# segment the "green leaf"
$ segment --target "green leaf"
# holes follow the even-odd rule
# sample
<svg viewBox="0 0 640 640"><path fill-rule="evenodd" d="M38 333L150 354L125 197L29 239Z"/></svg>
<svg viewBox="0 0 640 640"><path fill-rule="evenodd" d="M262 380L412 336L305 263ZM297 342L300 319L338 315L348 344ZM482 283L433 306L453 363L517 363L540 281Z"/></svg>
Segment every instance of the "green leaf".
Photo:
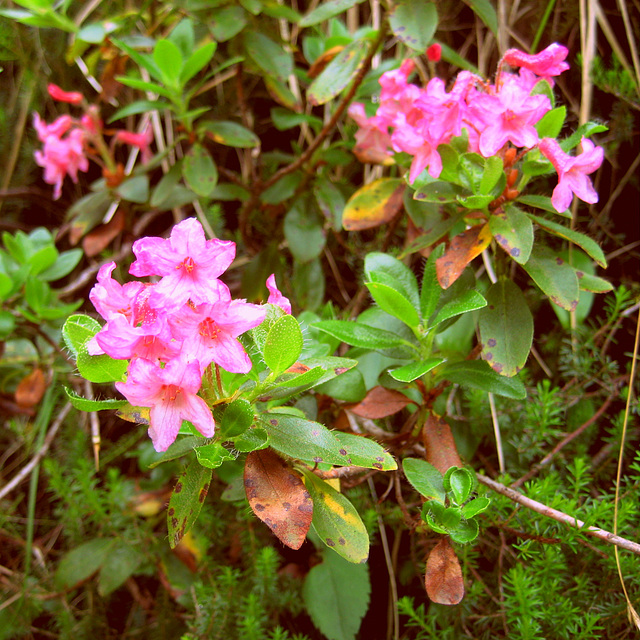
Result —
<svg viewBox="0 0 640 640"><path fill-rule="evenodd" d="M496 372L506 376L513 376L524 367L531 348L533 336L533 319L525 298L518 286L506 278L491 285L485 296L488 305L479 312L478 324L482 343L482 356Z"/></svg>
<svg viewBox="0 0 640 640"><path fill-rule="evenodd" d="M142 204L147 202L149 197L149 177L145 174L130 178L121 183L115 190L118 197L130 202L138 203Z"/></svg>
<svg viewBox="0 0 640 640"><path fill-rule="evenodd" d="M354 640L360 627L361 621L368 609L371 587L369 577L368 566L364 564L353 564L333 553L323 553L323 563L314 566L306 576L303 587L303 598L306 609L315 625L328 640ZM348 584L348 589L343 588Z"/></svg>
<svg viewBox="0 0 640 640"><path fill-rule="evenodd" d="M389 374L392 378L401 382L409 383L416 379L421 377L444 362L444 358L440 357L432 357L425 360L416 362L400 367L389 372Z"/></svg>
<svg viewBox="0 0 640 640"><path fill-rule="evenodd" d="M445 244L440 244L432 250L424 267L420 296L420 307L423 320L428 320L433 314L436 308L438 302L443 292L443 290L438 281L436 269L436 260L443 255L445 248Z"/></svg>
<svg viewBox="0 0 640 640"><path fill-rule="evenodd" d="M438 180L420 184L420 178L417 178L413 185L416 190L413 198L420 201L444 204L458 201L458 198L463 196L469 193L464 188L452 183Z"/></svg>
<svg viewBox="0 0 640 640"><path fill-rule="evenodd" d="M263 192L261 199L264 204L277 204L285 201L292 197L300 183L302 177L300 173L296 172L295 173L287 174Z"/></svg>
<svg viewBox="0 0 640 640"><path fill-rule="evenodd" d="M186 61L180 73L179 81L181 85L184 85L210 62L217 48L217 43L213 42L209 42L200 47L190 55L190 56Z"/></svg>
<svg viewBox="0 0 640 640"><path fill-rule="evenodd" d="M103 597L107 596L121 586L138 568L144 557L141 550L133 547L130 542L123 540L117 540L106 555L102 564L99 575L98 584L98 593Z"/></svg>
<svg viewBox="0 0 640 640"><path fill-rule="evenodd" d="M440 533L448 533L453 529L457 528L461 521L461 511L459 507L455 506L447 507L440 503L435 501L426 501L422 508L421 515L424 521L436 531Z"/></svg>
<svg viewBox="0 0 640 640"><path fill-rule="evenodd" d="M31 268L30 270L32 275L36 275L49 268L55 263L59 254L54 245L48 245L34 251L29 257L28 262Z"/></svg>
<svg viewBox="0 0 640 640"><path fill-rule="evenodd" d="M228 404L218 425L220 432L224 438L233 437L240 435L246 431L251 425L254 419L254 412L253 405L243 398L239 397Z"/></svg>
<svg viewBox="0 0 640 640"><path fill-rule="evenodd" d="M299 113L280 107L273 107L270 113L272 122L277 129L283 131L299 126L306 123L318 130L322 127L322 120L319 118L310 114Z"/></svg>
<svg viewBox="0 0 640 640"><path fill-rule="evenodd" d="M469 290L464 292L461 296L457 297L443 305L437 313L435 318L429 324L429 328L436 326L450 318L482 308L486 306L487 302L483 296L478 292L474 290Z"/></svg>
<svg viewBox="0 0 640 640"><path fill-rule="evenodd" d="M178 160L170 169L159 181L151 196L150 203L151 207L158 207L171 196L182 176L182 162Z"/></svg>
<svg viewBox="0 0 640 640"><path fill-rule="evenodd" d="M232 6L234 5L220 8L213 8L210 13L210 21L208 25L210 30L216 41L221 42L229 40L242 31L248 22L245 10L241 6Z"/></svg>
<svg viewBox="0 0 640 640"><path fill-rule="evenodd" d="M518 377L507 377L498 373L491 368L488 363L483 361L469 361L447 362L439 369L435 381L436 385L444 380L466 387L480 390L515 399L524 399L526 395L526 389Z"/></svg>
<svg viewBox="0 0 640 640"><path fill-rule="evenodd" d="M220 442L215 442L195 447L194 450L199 464L209 469L215 469L221 466L225 461L234 460L235 456L230 453Z"/></svg>
<svg viewBox="0 0 640 640"><path fill-rule="evenodd" d="M497 156L490 156L486 161L484 171L479 186L479 193L485 195L489 195L499 182L501 177L504 176L504 167L502 159Z"/></svg>
<svg viewBox="0 0 640 640"><path fill-rule="evenodd" d="M212 469L202 466L198 460L193 460L181 474L174 488L170 498L167 513L167 519L170 547L174 549L187 532L191 529L199 514L207 494L212 475Z"/></svg>
<svg viewBox="0 0 640 640"><path fill-rule="evenodd" d="M489 219L489 227L493 237L506 253L518 263L522 265L528 261L533 245L533 226L528 216L516 206L510 204L505 206L503 211L499 211L491 215Z"/></svg>
<svg viewBox="0 0 640 640"><path fill-rule="evenodd" d="M240 148L249 148L254 147L260 144L260 140L252 131L237 123L230 121L211 121L203 124L203 129L207 131L215 142L228 146Z"/></svg>
<svg viewBox="0 0 640 640"><path fill-rule="evenodd" d="M217 168L209 152L201 144L196 143L189 149L184 158L182 168L183 177L188 186L192 190L199 196L207 198L211 195L216 186L218 179L218 173Z"/></svg>
<svg viewBox="0 0 640 640"><path fill-rule="evenodd" d="M537 208L571 219L571 213L568 209L563 212L557 212L551 202L551 198L547 196L531 195L520 195L515 202L518 203Z"/></svg>
<svg viewBox="0 0 640 640"><path fill-rule="evenodd" d="M138 66L147 70L151 76L157 80L162 80L162 74L157 64L151 55L147 54L142 54L122 41L115 38L111 38L112 43L127 54ZM122 82L121 78L117 78L118 81Z"/></svg>
<svg viewBox="0 0 640 640"><path fill-rule="evenodd" d="M568 152L579 144L584 136L588 138L597 133L600 133L608 131L608 127L600 123L590 121L579 126L574 133L567 138L560 141L560 145L563 151Z"/></svg>
<svg viewBox="0 0 640 640"><path fill-rule="evenodd" d="M599 245L590 237L559 224L532 214L528 214L530 218L543 228L548 232L572 242L581 248L598 264L605 269L607 266L605 255Z"/></svg>
<svg viewBox="0 0 640 640"><path fill-rule="evenodd" d="M368 41L358 38L343 48L327 66L313 81L307 91L307 100L311 105L316 106L324 104L341 93L347 86L361 68L369 48Z"/></svg>
<svg viewBox="0 0 640 640"><path fill-rule="evenodd" d="M548 112L536 123L535 127L540 138L556 138L561 132L566 116L566 106L560 106Z"/></svg>
<svg viewBox="0 0 640 640"><path fill-rule="evenodd" d="M371 252L365 257L364 268L365 274L368 279L378 282L385 282L391 286L392 282L385 280L377 280L374 276L374 272L382 272L392 277L396 281L392 283L397 287L399 292L409 301L415 309L419 309L419 297L417 280L413 272L404 264L396 258L385 253L377 252Z"/></svg>
<svg viewBox="0 0 640 640"><path fill-rule="evenodd" d="M365 396L367 391L362 373L359 369L353 369L341 375L338 379L334 379L316 386L316 391L343 402L359 402Z"/></svg>
<svg viewBox="0 0 640 640"><path fill-rule="evenodd" d="M452 492L454 497L455 503L460 506L468 499L476 484L475 477L468 469L459 467L450 467L445 474L443 478L443 483L447 492Z"/></svg>
<svg viewBox="0 0 640 640"><path fill-rule="evenodd" d="M72 249L61 253L50 267L39 273L39 278L48 282L55 281L69 274L77 265L84 255L82 249Z"/></svg>
<svg viewBox="0 0 640 640"><path fill-rule="evenodd" d="M203 443L204 439L198 436L189 436L185 437L180 437L171 444L158 460L149 464L148 468L152 469L165 462L177 459L189 453L197 446Z"/></svg>
<svg viewBox="0 0 640 640"><path fill-rule="evenodd" d="M304 16L298 23L300 27L307 27L324 22L332 17L344 12L348 9L363 1L364 0L325 0Z"/></svg>
<svg viewBox="0 0 640 640"><path fill-rule="evenodd" d="M263 349L263 355L265 363L274 374L280 374L296 362L300 355L303 344L303 339L299 324L293 316L289 315L282 315L269 330Z"/></svg>
<svg viewBox="0 0 640 640"><path fill-rule="evenodd" d="M429 500L434 500L444 505L446 494L444 487L442 474L432 465L424 460L415 458L404 458L402 464L403 470L410 484L423 496Z"/></svg>
<svg viewBox="0 0 640 640"><path fill-rule="evenodd" d="M498 32L498 23L496 11L490 1L491 0L464 0L465 2L493 33L497 38Z"/></svg>
<svg viewBox="0 0 640 640"><path fill-rule="evenodd" d="M101 400L91 400L78 395L78 394L68 387L64 387L65 392L72 405L77 409L90 412L102 410L115 409L128 405L128 400L109 399Z"/></svg>
<svg viewBox="0 0 640 640"><path fill-rule="evenodd" d="M179 48L171 40L163 39L157 42L154 48L153 54L153 58L162 75L163 80L165 84L173 88L178 88L180 85L179 81L181 72L183 67L183 58Z"/></svg>
<svg viewBox="0 0 640 640"><path fill-rule="evenodd" d="M365 563L369 553L369 539L367 531L358 513L349 500L330 485L307 469L303 468L306 488L311 495L314 504L312 526L324 543L350 562L355 563Z"/></svg>
<svg viewBox="0 0 640 640"><path fill-rule="evenodd" d="M392 287L385 284L373 282L369 282L364 284L371 294L374 300L384 311L406 323L411 328L417 327L420 323L420 319L418 312L407 298L401 293Z"/></svg>
<svg viewBox="0 0 640 640"><path fill-rule="evenodd" d="M367 437L336 431L334 435L346 451L349 459L349 464L366 468L376 469L382 471L397 470L397 464L393 457L376 442Z"/></svg>
<svg viewBox="0 0 640 640"><path fill-rule="evenodd" d="M559 306L568 311L575 310L578 304L579 292L578 280L575 270L561 258L547 247L537 245L533 250L530 259L523 267L549 299Z"/></svg>
<svg viewBox="0 0 640 640"><path fill-rule="evenodd" d="M462 514L465 519L470 519L479 514L483 512L489 507L491 502L489 498L483 497L478 497L473 499L466 504L462 508Z"/></svg>
<svg viewBox="0 0 640 640"><path fill-rule="evenodd" d="M457 526L449 530L449 535L451 536L452 540L460 544L467 544L475 540L479 534L479 526L476 520L470 519L472 520L461 520Z"/></svg>
<svg viewBox="0 0 640 640"><path fill-rule="evenodd" d="M293 60L291 54L284 50L282 46L278 44L262 33L254 31L248 31L244 33L243 40L247 53L253 62L263 71L267 74L285 83L288 78L293 72Z"/></svg>
<svg viewBox="0 0 640 640"><path fill-rule="evenodd" d="M102 566L111 550L118 540L112 538L98 538L81 544L63 557L58 566L55 575L56 588L65 589L72 587L88 578Z"/></svg>
<svg viewBox="0 0 640 640"><path fill-rule="evenodd" d="M93 383L103 383L124 380L128 364L127 360L116 360L105 354L96 356L89 355L87 349L87 342L102 328L98 322L88 316L77 314L69 317L63 326L62 333L66 345L74 354L80 375Z"/></svg>
<svg viewBox="0 0 640 640"><path fill-rule="evenodd" d="M306 197L297 199L287 213L284 220L284 232L291 252L296 260L303 263L308 262L316 258L322 253L326 240L321 217L314 208L308 206L309 202Z"/></svg>
<svg viewBox="0 0 640 640"><path fill-rule="evenodd" d="M438 23L438 16L435 3L423 0L396 0L393 4L389 13L389 23L395 36L408 47L421 53L430 45Z"/></svg>
<svg viewBox="0 0 640 640"><path fill-rule="evenodd" d="M314 323L312 326L333 336L346 343L354 346L373 350L401 346L413 346L401 337L394 333L353 321L327 320Z"/></svg>
<svg viewBox="0 0 640 640"><path fill-rule="evenodd" d="M273 449L293 458L306 461L312 464L319 463L326 463L344 466L349 466L347 453L335 436L322 424L282 413L271 412L258 415L258 421L267 431L269 435L269 444Z"/></svg>
<svg viewBox="0 0 640 640"><path fill-rule="evenodd" d="M266 430L261 427L253 427L242 434L233 438L233 444L235 449L240 452L245 453L266 448L269 444L269 436Z"/></svg>

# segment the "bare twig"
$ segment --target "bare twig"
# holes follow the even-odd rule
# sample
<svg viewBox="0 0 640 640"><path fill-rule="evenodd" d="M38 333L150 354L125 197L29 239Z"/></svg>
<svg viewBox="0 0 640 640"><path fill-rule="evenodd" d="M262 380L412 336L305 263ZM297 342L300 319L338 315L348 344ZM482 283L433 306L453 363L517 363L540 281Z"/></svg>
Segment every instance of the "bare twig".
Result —
<svg viewBox="0 0 640 640"><path fill-rule="evenodd" d="M46 436L42 445L27 465L20 470L7 484L0 489L0 500L8 494L14 489L25 479L26 479L48 450L58 430L68 414L71 408L71 404L67 403L62 409L51 426Z"/></svg>
<svg viewBox="0 0 640 640"><path fill-rule="evenodd" d="M585 523L577 518L547 506L528 497L517 491L481 474L477 474L478 481L491 489L517 503L540 514L551 518L568 526L578 528L586 534L628 550L640 556L640 544L626 539L598 527L585 525Z"/></svg>

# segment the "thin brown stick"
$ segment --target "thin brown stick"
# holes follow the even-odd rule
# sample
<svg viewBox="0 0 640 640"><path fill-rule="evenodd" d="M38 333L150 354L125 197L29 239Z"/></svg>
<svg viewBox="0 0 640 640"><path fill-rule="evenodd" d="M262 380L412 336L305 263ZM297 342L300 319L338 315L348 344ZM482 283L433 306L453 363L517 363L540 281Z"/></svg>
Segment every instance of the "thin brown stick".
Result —
<svg viewBox="0 0 640 640"><path fill-rule="evenodd" d="M491 489L517 503L540 514L551 518L568 526L578 528L586 534L640 555L640 544L626 539L600 528L593 526L587 526L583 521L529 498L517 491L481 474L477 474L478 481Z"/></svg>

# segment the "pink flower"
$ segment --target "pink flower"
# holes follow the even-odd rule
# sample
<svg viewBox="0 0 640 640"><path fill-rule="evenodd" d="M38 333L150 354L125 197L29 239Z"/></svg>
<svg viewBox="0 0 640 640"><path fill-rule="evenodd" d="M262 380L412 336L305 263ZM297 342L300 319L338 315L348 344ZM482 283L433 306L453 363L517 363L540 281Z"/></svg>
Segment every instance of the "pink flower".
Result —
<svg viewBox="0 0 640 640"><path fill-rule="evenodd" d="M79 92L69 92L65 91L55 84L50 83L47 88L50 96L55 100L72 104L80 104L84 99L83 95Z"/></svg>
<svg viewBox="0 0 640 640"><path fill-rule="evenodd" d="M380 127L380 119L375 117L371 118L367 118L364 109L364 105L360 103L352 103L349 107L348 112L349 116L354 119L360 128L355 135L356 142L353 151L356 156L361 162L387 164L392 162L390 157L394 154L391 149L391 139L387 131L388 127L384 126Z"/></svg>
<svg viewBox="0 0 640 640"><path fill-rule="evenodd" d="M568 49L557 43L553 43L545 49L537 54L528 54L516 49L510 49L506 51L502 60L512 67L522 67L531 71L541 77L557 76L569 68L569 64L564 61L568 54Z"/></svg>
<svg viewBox="0 0 640 640"><path fill-rule="evenodd" d="M122 314L129 320L133 314L133 306L137 295L145 286L142 282L134 281L121 285L110 276L117 265L114 261L100 267L97 276L97 282L90 291L89 298L98 312L106 321L112 316Z"/></svg>
<svg viewBox="0 0 640 640"><path fill-rule="evenodd" d="M34 155L37 164L44 168L44 181L48 184L54 185L54 199L58 199L61 194L62 183L66 175L69 175L74 183L78 180L78 171L88 171L88 160L85 155L84 144L85 133L80 129L73 129L63 138L53 134L45 136L43 150L37 150ZM66 120L60 130L66 125ZM39 123L40 129L42 131L41 123Z"/></svg>
<svg viewBox="0 0 640 640"><path fill-rule="evenodd" d="M265 318L266 310L258 305L247 303L243 300L233 300L200 305L194 309L187 305L179 312L169 319L174 335L182 341L182 353L191 360L198 360L202 371L213 361L227 371L235 373L246 373L251 370L252 364L241 343L237 340L238 336L261 323Z"/></svg>
<svg viewBox="0 0 640 640"><path fill-rule="evenodd" d="M150 298L151 305L156 308L174 309L183 306L189 299L193 304L212 303L222 300L231 300L228 288L217 278L229 267L235 256L235 243L216 239L206 240L202 226L196 218L190 218L181 222L172 229L169 240L156 237L147 237L136 241L132 247L137 259L130 267L130 273L135 276L159 275L164 277L155 286Z"/></svg>
<svg viewBox="0 0 640 640"><path fill-rule="evenodd" d="M268 303L278 306L287 314L291 314L292 309L289 299L282 295L282 294L277 287L275 280L275 275L271 274L266 281L266 285L269 292Z"/></svg>
<svg viewBox="0 0 640 640"><path fill-rule="evenodd" d="M125 130L118 130L114 138L118 141L137 147L141 151L142 163L145 164L151 159L152 153L150 149L150 145L154 140L152 128L148 126L143 133L138 134Z"/></svg>
<svg viewBox="0 0 640 640"><path fill-rule="evenodd" d="M551 200L554 207L558 212L562 212L569 208L574 194L583 201L592 204L598 202L598 195L587 175L598 169L602 163L605 154L601 147L595 147L594 143L583 137L581 143L583 152L573 157L565 153L555 139L545 138L539 142L539 148L542 154L552 163L558 174L558 183L553 192Z"/></svg>
<svg viewBox="0 0 640 640"><path fill-rule="evenodd" d="M133 406L150 407L150 420L149 433L156 451L160 452L165 451L175 441L183 420L189 420L204 437L213 437L215 429L215 422L210 410L205 401L196 395L201 385L200 369L197 362L188 362L181 357L169 361L164 368L150 361L143 359L135 359L130 363L127 382L116 382L115 386Z"/></svg>
<svg viewBox="0 0 640 640"><path fill-rule="evenodd" d="M58 117L53 123L48 124L40 118L39 113L33 113L33 123L40 141L45 142L50 135L60 139L71 127L74 122L70 115L65 115Z"/></svg>
<svg viewBox="0 0 640 640"><path fill-rule="evenodd" d="M529 91L522 86L523 80L518 76L509 74L497 94L493 95L478 93L469 106L469 115L477 120L475 126L480 131L479 150L484 157L494 156L508 141L518 147L530 148L538 144L538 134L534 126L551 107L548 97L543 95L529 95Z"/></svg>

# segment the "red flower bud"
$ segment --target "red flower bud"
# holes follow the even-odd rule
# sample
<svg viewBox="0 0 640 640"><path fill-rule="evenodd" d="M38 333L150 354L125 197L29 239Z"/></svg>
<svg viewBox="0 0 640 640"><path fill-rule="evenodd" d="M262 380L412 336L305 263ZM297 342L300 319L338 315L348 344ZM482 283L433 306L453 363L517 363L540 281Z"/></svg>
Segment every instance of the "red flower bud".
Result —
<svg viewBox="0 0 640 640"><path fill-rule="evenodd" d="M441 58L441 51L442 49L440 44L434 43L428 47L426 51L426 55L429 60L433 62L438 62Z"/></svg>
<svg viewBox="0 0 640 640"><path fill-rule="evenodd" d="M79 92L69 92L65 91L58 86L52 83L47 86L49 95L55 100L72 104L80 104L84 100L84 96Z"/></svg>

